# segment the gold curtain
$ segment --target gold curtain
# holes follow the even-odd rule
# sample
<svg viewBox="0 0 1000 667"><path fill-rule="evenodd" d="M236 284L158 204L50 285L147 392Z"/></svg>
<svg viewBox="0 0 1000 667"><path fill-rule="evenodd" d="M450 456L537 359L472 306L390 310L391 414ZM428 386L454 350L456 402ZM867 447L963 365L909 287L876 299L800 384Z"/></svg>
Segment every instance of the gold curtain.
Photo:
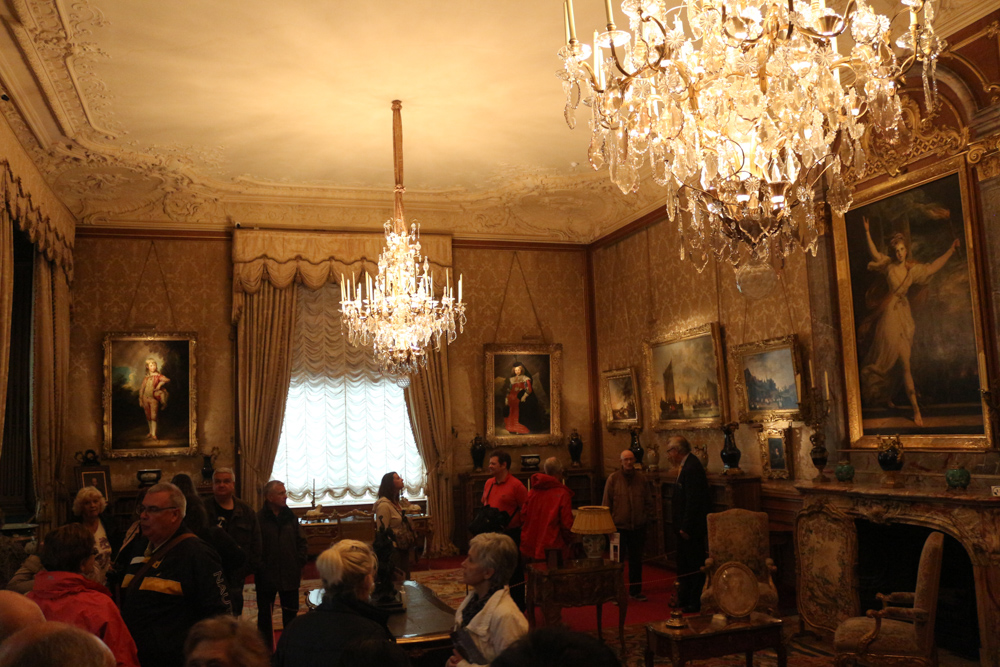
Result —
<svg viewBox="0 0 1000 667"><path fill-rule="evenodd" d="M237 329L238 420L241 464L242 496L258 507L262 488L268 480L277 450L290 380L291 364L291 335L293 330L296 306L296 289L279 289L265 281L255 294L247 295Z"/></svg>
<svg viewBox="0 0 1000 667"><path fill-rule="evenodd" d="M32 465L37 502L36 519L41 535L60 523L60 509L57 505L61 481L64 416L66 411L66 384L68 376L69 344L69 313L70 295L67 277L63 269L40 254L35 255L34 270L34 329L33 346L34 368Z"/></svg>
<svg viewBox="0 0 1000 667"><path fill-rule="evenodd" d="M410 376L410 383L405 392L410 419L416 444L427 469L427 500L428 512L434 524L433 536L429 551L432 556L451 555L458 553L451 540L454 523L450 467L448 463L449 441L452 429L447 345L439 351L429 350L427 365L420 372Z"/></svg>

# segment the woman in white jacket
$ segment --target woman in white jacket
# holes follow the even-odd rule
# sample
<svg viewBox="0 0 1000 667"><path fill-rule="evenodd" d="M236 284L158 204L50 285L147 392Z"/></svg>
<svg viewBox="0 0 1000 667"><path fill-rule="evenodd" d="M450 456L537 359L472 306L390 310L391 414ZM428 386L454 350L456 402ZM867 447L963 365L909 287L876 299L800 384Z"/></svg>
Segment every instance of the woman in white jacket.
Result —
<svg viewBox="0 0 1000 667"><path fill-rule="evenodd" d="M485 661L473 663L463 658L457 650L448 661L446 667L468 667L475 664L489 664L506 648L528 632L528 622L511 597L507 585L518 561L518 550L513 540L506 535L495 533L483 533L472 538L467 559L462 564L463 580L472 590L457 610L455 618L457 633L467 637Z"/></svg>

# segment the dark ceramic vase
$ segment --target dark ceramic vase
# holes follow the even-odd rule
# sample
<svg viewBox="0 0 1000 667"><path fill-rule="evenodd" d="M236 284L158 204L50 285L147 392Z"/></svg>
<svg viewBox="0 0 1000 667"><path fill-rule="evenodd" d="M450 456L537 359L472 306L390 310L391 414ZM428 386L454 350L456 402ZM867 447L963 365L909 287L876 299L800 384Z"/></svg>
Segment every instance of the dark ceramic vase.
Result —
<svg viewBox="0 0 1000 667"><path fill-rule="evenodd" d="M470 451L473 461L475 471L482 471L486 452L486 444L484 439L477 433L471 444Z"/></svg>
<svg viewBox="0 0 1000 667"><path fill-rule="evenodd" d="M581 467L581 458L584 445L582 439L576 430L574 429L569 439L568 446L569 453L572 461L572 467Z"/></svg>
<svg viewBox="0 0 1000 667"><path fill-rule="evenodd" d="M879 451L877 457L878 462L883 471L888 472L892 472L901 470L903 466L902 452L896 446L891 446Z"/></svg>
<svg viewBox="0 0 1000 667"><path fill-rule="evenodd" d="M201 470L201 474L204 482L211 483L213 478L214 470L212 463L212 459L211 455L203 455L203 466Z"/></svg>
<svg viewBox="0 0 1000 667"><path fill-rule="evenodd" d="M739 464L742 454L735 442L735 432L739 426L735 421L721 426L725 435L724 446L720 453L720 457L723 461L725 470L739 471Z"/></svg>
<svg viewBox="0 0 1000 667"><path fill-rule="evenodd" d="M629 449L633 454L636 460L636 464L641 466L645 452L639 440L639 430L634 428L631 432L631 443Z"/></svg>

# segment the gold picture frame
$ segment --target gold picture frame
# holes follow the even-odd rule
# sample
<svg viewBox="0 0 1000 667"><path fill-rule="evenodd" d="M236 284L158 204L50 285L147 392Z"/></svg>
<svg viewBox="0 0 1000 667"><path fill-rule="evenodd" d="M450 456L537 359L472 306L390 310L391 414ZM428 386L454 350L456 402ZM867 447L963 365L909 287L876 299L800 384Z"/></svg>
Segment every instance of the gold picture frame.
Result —
<svg viewBox="0 0 1000 667"><path fill-rule="evenodd" d="M485 428L487 441L497 446L517 446L560 443L562 437L561 420L562 344L485 344L484 349L484 364ZM521 366L522 372L518 374L516 366Z"/></svg>
<svg viewBox="0 0 1000 667"><path fill-rule="evenodd" d="M763 423L775 421L794 421L800 419L801 383L801 368L796 336L792 335L738 345L733 348L735 387L739 402L738 420L745 423Z"/></svg>
<svg viewBox="0 0 1000 667"><path fill-rule="evenodd" d="M197 450L196 333L142 333L107 333L104 338L104 386L103 395L104 417L104 456L110 458L144 458L164 456L193 455Z"/></svg>
<svg viewBox="0 0 1000 667"><path fill-rule="evenodd" d="M793 479L793 462L794 458L789 450L788 444L789 440L789 429L783 426L779 427L773 424L765 424L759 433L758 438L761 454L763 477L770 479Z"/></svg>
<svg viewBox="0 0 1000 667"><path fill-rule="evenodd" d="M654 430L668 430L716 428L726 421L729 410L721 331L719 324L715 322L681 332L658 337L643 342L646 393Z"/></svg>
<svg viewBox="0 0 1000 667"><path fill-rule="evenodd" d="M641 414L641 403L635 371L631 366L627 368L603 371L601 375L601 387L606 427L610 430L628 430L642 427Z"/></svg>
<svg viewBox="0 0 1000 667"><path fill-rule="evenodd" d="M850 212L833 218L838 293L840 305L849 436L852 448L877 449L879 436L898 435L907 449L982 450L991 449L991 413L982 393L990 389L991 371L980 276L979 230L965 157L958 156L906 174L859 192Z"/></svg>

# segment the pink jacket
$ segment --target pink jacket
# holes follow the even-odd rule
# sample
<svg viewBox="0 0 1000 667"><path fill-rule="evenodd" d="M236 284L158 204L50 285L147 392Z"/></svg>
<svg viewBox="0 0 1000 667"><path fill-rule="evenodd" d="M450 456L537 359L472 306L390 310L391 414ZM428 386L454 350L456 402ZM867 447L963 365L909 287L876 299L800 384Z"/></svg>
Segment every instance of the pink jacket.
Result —
<svg viewBox="0 0 1000 667"><path fill-rule="evenodd" d="M109 647L115 656L118 667L139 667L136 645L107 589L79 574L62 571L41 571L36 576L33 590L26 596L38 604L47 620L67 623L85 630L97 636Z"/></svg>

